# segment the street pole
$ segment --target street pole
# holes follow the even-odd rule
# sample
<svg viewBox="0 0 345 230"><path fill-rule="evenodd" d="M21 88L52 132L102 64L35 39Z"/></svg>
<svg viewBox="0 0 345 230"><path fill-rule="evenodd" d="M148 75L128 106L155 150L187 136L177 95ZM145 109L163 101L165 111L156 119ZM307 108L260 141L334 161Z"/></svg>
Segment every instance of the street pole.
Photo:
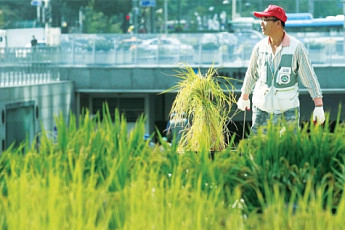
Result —
<svg viewBox="0 0 345 230"><path fill-rule="evenodd" d="M41 6L37 6L37 21L40 25L41 23L41 11L40 13L41 9Z"/></svg>
<svg viewBox="0 0 345 230"><path fill-rule="evenodd" d="M345 57L345 0L343 0L343 9L344 19L343 32L344 36L343 45L343 54Z"/></svg>
<svg viewBox="0 0 345 230"><path fill-rule="evenodd" d="M167 0L164 0L164 31L166 35L168 32L168 24L167 26L168 20L168 5Z"/></svg>
<svg viewBox="0 0 345 230"><path fill-rule="evenodd" d="M49 28L51 20L51 15L46 12L49 12L50 8L50 0L44 0L44 10L43 12L45 20L45 27L46 29ZM46 17L49 16L49 18Z"/></svg>
<svg viewBox="0 0 345 230"><path fill-rule="evenodd" d="M309 12L314 16L314 0L309 0L308 3Z"/></svg>
<svg viewBox="0 0 345 230"><path fill-rule="evenodd" d="M297 0L295 1L296 7L296 13L299 13L299 0Z"/></svg>
<svg viewBox="0 0 345 230"><path fill-rule="evenodd" d="M84 18L83 13L83 6L81 6L79 10L79 29L82 34L83 32L83 16Z"/></svg>
<svg viewBox="0 0 345 230"><path fill-rule="evenodd" d="M150 21L151 33L155 33L155 19L154 21L155 17L155 7L150 7Z"/></svg>
<svg viewBox="0 0 345 230"><path fill-rule="evenodd" d="M139 0L132 0L132 13L134 20L133 19L134 23L134 33L137 34L138 32L138 10L139 12L138 3Z"/></svg>
<svg viewBox="0 0 345 230"><path fill-rule="evenodd" d="M48 46L51 44L51 39L50 32L49 28L50 28L51 15L47 13L50 9L50 0L44 0L44 4L43 11L45 26L45 41Z"/></svg>
<svg viewBox="0 0 345 230"><path fill-rule="evenodd" d="M236 17L236 0L232 0L232 19L233 21Z"/></svg>

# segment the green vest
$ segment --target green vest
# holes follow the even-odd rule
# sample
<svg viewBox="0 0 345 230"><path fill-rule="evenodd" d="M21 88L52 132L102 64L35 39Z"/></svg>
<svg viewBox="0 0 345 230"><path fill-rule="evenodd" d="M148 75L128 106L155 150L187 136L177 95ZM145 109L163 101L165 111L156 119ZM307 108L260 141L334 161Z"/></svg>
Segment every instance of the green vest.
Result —
<svg viewBox="0 0 345 230"><path fill-rule="evenodd" d="M297 75L293 73L292 69L291 71L292 61L293 55L291 54L282 54L280 62L278 67L278 71L274 71L274 76L272 76L273 74L267 60L265 64L267 69L267 77L266 81L268 86L273 86L278 89L285 88L293 86L298 82Z"/></svg>
<svg viewBox="0 0 345 230"><path fill-rule="evenodd" d="M300 42L291 38L289 46L284 46L280 52L282 52L280 61L276 69L270 66L267 49L268 39L262 40L258 50L259 56L257 61L258 67L257 75L258 79L255 85L252 99L253 105L260 109L269 113L282 113L287 110L299 107L298 88L298 76L292 71L293 58L296 48Z"/></svg>

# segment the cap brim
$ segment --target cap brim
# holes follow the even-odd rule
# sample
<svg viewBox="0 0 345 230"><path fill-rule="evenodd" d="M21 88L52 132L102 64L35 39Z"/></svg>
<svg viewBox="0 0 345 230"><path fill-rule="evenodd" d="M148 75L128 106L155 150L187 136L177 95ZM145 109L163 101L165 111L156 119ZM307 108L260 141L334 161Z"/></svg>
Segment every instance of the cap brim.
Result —
<svg viewBox="0 0 345 230"><path fill-rule="evenodd" d="M274 16L270 13L266 12L254 12L254 16L259 18L264 17Z"/></svg>

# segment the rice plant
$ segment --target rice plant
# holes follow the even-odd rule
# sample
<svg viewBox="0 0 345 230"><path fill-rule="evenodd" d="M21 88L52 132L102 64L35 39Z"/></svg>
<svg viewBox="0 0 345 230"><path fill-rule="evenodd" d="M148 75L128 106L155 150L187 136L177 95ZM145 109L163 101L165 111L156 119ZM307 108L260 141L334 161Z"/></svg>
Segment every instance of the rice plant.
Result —
<svg viewBox="0 0 345 230"><path fill-rule="evenodd" d="M196 73L192 68L187 66L179 71L176 76L179 80L176 86L164 91L164 93L177 90L177 95L173 103L170 113L178 117L186 116L191 125L184 129L180 144L180 149L194 151L198 152L203 150L210 151L219 151L224 149L230 138L227 128L231 108L236 101L233 92L232 85L228 79L224 77L218 76L216 69L212 67L203 75L200 70Z"/></svg>
<svg viewBox="0 0 345 230"><path fill-rule="evenodd" d="M274 126L267 127L267 133L248 137L237 146L231 145L218 152L216 157L212 162L207 156L190 151L179 155L176 144L170 145L163 141L160 134L158 143L152 147L144 138L145 117L139 117L133 130L128 133L125 116L115 110L113 118L106 105L102 113L91 119L87 111L78 120L71 116L67 124L65 117L57 117L58 137L54 139L44 131L40 137L40 143L35 144L25 143L16 148L12 147L3 152L0 158L0 225L1 229L173 229L342 229L344 225L345 203L344 185L345 179L345 126L338 121L333 133L329 128L327 123L323 126L313 126L312 121L296 132L293 128L288 127L284 135L279 135L279 129Z"/></svg>
<svg viewBox="0 0 345 230"><path fill-rule="evenodd" d="M312 121L306 123L300 130L296 131L294 126L283 125L288 128L282 136L280 130L280 125L275 126L270 123L267 128L267 133L260 133L242 141L238 147L245 161L242 171L245 171L246 178L242 178L251 182L246 184L246 191L249 195L246 197L254 204L253 200L259 201L255 194L259 190L263 195L271 185L276 184L285 192L287 200L293 194L300 197L305 192L307 181L313 180L314 189L321 184L326 184L333 189L332 196L333 205L336 207L343 192L344 186L344 179L345 147L344 137L345 131L344 127L338 120L335 131L331 133L328 120L323 126L315 126Z"/></svg>

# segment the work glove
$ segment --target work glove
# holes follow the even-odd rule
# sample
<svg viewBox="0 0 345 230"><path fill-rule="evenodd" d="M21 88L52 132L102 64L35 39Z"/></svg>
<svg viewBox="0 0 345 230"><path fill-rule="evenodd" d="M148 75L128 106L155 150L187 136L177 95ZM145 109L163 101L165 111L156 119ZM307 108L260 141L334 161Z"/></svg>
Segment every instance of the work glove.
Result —
<svg viewBox="0 0 345 230"><path fill-rule="evenodd" d="M323 124L325 120L325 116L323 106L318 106L320 107L315 107L314 111L313 112L313 119L314 123L319 124Z"/></svg>
<svg viewBox="0 0 345 230"><path fill-rule="evenodd" d="M245 100L244 101L242 97L240 97L237 103L238 110L239 109L243 111L247 110L245 109L250 110L250 101L249 99Z"/></svg>

